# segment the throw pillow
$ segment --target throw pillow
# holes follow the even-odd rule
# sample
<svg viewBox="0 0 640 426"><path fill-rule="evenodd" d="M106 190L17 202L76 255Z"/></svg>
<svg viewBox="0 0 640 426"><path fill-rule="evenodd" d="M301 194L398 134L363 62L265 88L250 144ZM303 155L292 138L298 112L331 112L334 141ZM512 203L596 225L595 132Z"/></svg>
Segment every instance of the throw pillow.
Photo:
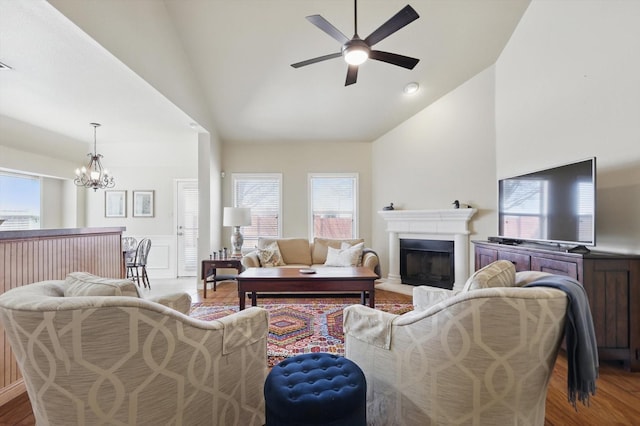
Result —
<svg viewBox="0 0 640 426"><path fill-rule="evenodd" d="M515 285L515 267L512 262L505 260L498 260L477 271L468 279L463 288L462 291L466 291L483 288L500 287L511 287Z"/></svg>
<svg viewBox="0 0 640 426"><path fill-rule="evenodd" d="M343 250L351 248L352 248L356 250L359 250L359 255L358 260L356 266L362 266L363 257L364 243L364 242L353 244L346 241L342 241L340 249Z"/></svg>
<svg viewBox="0 0 640 426"><path fill-rule="evenodd" d="M341 248L342 243L346 242L350 244L356 244L362 242L364 243L364 239L331 239L315 237L314 239L312 253L312 264L323 264L326 260L327 252L327 248L330 247L337 248L335 249Z"/></svg>
<svg viewBox="0 0 640 426"><path fill-rule="evenodd" d="M86 272L74 272L68 274L65 280L65 284L64 297L85 296L126 296L139 298L138 286L130 280L124 279L115 279L99 277Z"/></svg>
<svg viewBox="0 0 640 426"><path fill-rule="evenodd" d="M258 256L262 267L270 267L281 266L285 265L282 259L281 253L279 249L278 243L274 241L263 248L258 250Z"/></svg>
<svg viewBox="0 0 640 426"><path fill-rule="evenodd" d="M324 266L335 266L342 267L357 266L359 258L361 258L362 254L362 248L359 249L355 247L344 249L336 249L332 247L328 247L327 252L327 257Z"/></svg>

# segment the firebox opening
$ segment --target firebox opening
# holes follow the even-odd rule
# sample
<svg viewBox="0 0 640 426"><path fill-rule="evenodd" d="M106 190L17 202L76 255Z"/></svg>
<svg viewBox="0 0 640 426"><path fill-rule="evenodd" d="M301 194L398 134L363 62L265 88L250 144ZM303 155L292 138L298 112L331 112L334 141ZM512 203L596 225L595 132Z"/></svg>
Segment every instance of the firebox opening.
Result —
<svg viewBox="0 0 640 426"><path fill-rule="evenodd" d="M413 285L428 285L452 290L455 280L454 249L454 241L404 239L400 239L400 273L402 283Z"/></svg>

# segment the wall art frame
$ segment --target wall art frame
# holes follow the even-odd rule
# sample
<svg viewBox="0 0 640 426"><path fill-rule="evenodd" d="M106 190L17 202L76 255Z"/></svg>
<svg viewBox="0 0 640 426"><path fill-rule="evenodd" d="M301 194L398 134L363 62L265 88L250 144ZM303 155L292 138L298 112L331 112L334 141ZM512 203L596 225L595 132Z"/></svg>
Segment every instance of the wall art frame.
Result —
<svg viewBox="0 0 640 426"><path fill-rule="evenodd" d="M123 218L127 217L127 190L105 190L105 207L104 214L106 218Z"/></svg>
<svg viewBox="0 0 640 426"><path fill-rule="evenodd" d="M133 190L133 206L132 217L154 217L154 190Z"/></svg>

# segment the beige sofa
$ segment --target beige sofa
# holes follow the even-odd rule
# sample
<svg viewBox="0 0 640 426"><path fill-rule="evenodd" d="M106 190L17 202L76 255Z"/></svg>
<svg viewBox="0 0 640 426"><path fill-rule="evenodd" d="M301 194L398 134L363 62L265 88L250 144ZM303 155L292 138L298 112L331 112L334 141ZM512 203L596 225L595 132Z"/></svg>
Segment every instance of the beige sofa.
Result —
<svg viewBox="0 0 640 426"><path fill-rule="evenodd" d="M315 268L324 267L326 262L329 249L340 250L344 245L353 246L364 243L364 239L352 239L348 240L316 238L311 242L305 238L280 238L276 239L266 238L260 238L256 249L243 256L242 263L245 268L262 267L266 266L261 261L261 250L263 252L275 242L280 254L280 262L275 262L278 267L300 268L309 267ZM380 277L379 259L376 253L370 249L362 247L361 265L369 268Z"/></svg>

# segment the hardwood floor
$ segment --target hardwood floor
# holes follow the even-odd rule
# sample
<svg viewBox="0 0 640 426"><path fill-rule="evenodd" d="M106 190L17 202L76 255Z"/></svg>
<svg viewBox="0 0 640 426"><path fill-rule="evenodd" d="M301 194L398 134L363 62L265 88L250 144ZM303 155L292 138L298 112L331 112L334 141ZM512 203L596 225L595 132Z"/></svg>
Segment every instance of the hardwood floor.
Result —
<svg viewBox="0 0 640 426"><path fill-rule="evenodd" d="M557 360L548 389L545 426L585 426L624 425L635 426L640 425L640 373L632 373L625 371L619 363L603 363L600 367L600 376L597 382L597 393L590 401L590 406L586 407L579 403L576 411L568 402L566 389L567 367L566 357L561 353ZM26 392L0 408L0 426L33 426L35 422ZM202 291L196 291L193 280L173 280L169 282L155 282L152 294L158 294L164 292L185 290L191 293L194 301L202 301ZM214 299L218 302L233 304L238 303L236 288L233 283L221 283L216 292L208 291L207 300Z"/></svg>

